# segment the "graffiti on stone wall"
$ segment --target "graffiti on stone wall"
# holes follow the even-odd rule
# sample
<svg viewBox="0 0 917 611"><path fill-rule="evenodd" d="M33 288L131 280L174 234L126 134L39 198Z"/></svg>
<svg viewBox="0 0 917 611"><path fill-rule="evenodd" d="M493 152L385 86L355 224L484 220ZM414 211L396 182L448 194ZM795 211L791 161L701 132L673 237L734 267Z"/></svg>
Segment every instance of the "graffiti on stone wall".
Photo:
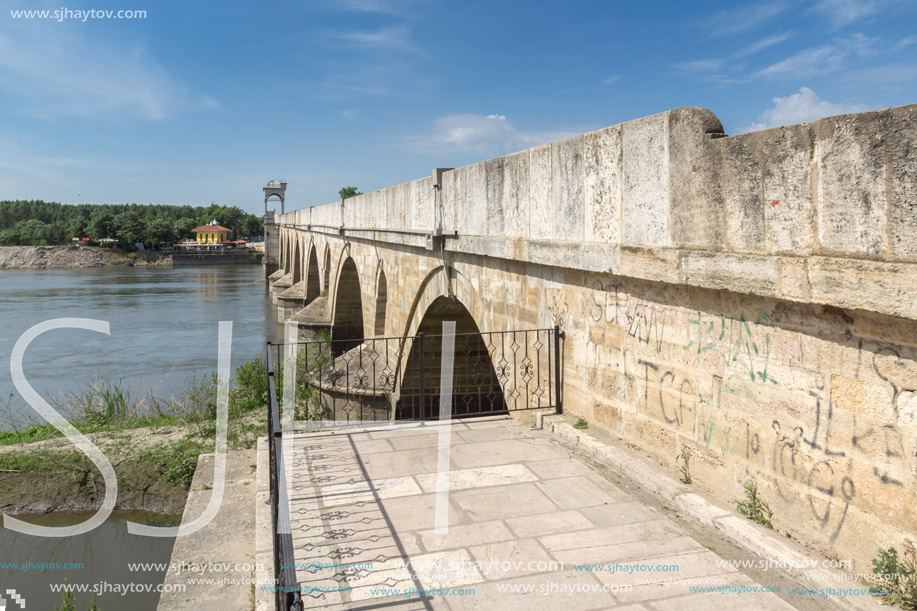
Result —
<svg viewBox="0 0 917 611"><path fill-rule="evenodd" d="M850 507L875 487L900 490L905 484L898 472L908 459L901 433L889 422L878 422L874 417L839 409L823 376L808 365L801 335L775 327L772 313L765 311L752 318L686 312L631 297L620 286L596 281L591 288L588 317L593 323L619 326L621 347L603 347L591 344L586 366L624 370L621 354L629 342L634 349L637 406L642 413L687 436L723 458L734 456L744 458L746 476L762 475L762 482L775 490L778 501L807 511L830 544L834 544L849 520ZM875 347L866 385L886 385L885 405L890 414L902 392L900 354L892 347ZM683 371L672 364L672 355L666 345L677 345L709 367L707 380L698 379L697 369ZM763 428L756 414L765 393L778 392L775 405L787 401L797 404L788 412L778 409L768 428Z"/></svg>
<svg viewBox="0 0 917 611"><path fill-rule="evenodd" d="M770 382L777 385L777 380L767 372L771 355L771 335L776 332L770 324L771 320L769 312L763 312L750 324L742 314L738 320L727 318L722 313L716 318L704 315L699 310L695 317L690 318L689 322L695 329L696 333L684 348L695 349L698 355L707 352L720 356L727 368L735 364L743 368L752 382Z"/></svg>
<svg viewBox="0 0 917 611"><path fill-rule="evenodd" d="M591 296L592 304L588 315L594 323L604 323L619 324L627 312L628 298L620 283L606 284L597 279L592 285Z"/></svg>

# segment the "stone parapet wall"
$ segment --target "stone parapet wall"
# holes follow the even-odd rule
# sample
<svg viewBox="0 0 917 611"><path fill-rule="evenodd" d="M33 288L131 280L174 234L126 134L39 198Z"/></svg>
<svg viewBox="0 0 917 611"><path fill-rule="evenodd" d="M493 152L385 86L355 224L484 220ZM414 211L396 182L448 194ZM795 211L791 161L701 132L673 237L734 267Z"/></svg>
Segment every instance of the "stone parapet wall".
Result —
<svg viewBox="0 0 917 611"><path fill-rule="evenodd" d="M560 265L628 276L864 309L917 319L917 271L917 166L910 151L917 150L917 104L893 109L828 118L809 123L725 138L717 117L703 108L682 108L446 172L440 194L429 177L330 204L293 212L281 217L283 223L340 227L457 232L461 241L446 241L453 250L537 262L560 261Z"/></svg>

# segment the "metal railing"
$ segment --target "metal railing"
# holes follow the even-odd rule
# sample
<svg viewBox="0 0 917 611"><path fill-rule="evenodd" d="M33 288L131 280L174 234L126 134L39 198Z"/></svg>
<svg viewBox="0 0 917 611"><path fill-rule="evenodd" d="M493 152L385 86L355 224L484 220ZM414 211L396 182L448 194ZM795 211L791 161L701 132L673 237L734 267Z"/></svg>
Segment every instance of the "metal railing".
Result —
<svg viewBox="0 0 917 611"><path fill-rule="evenodd" d="M284 375L295 375L293 396L295 421L332 421L341 423L396 420L439 420L443 335L419 333L413 336L359 339L302 341L291 344L267 344L272 363L287 360ZM452 417L458 418L510 413L519 411L552 409L562 414L562 330L556 328L455 334L453 359Z"/></svg>
<svg viewBox="0 0 917 611"><path fill-rule="evenodd" d="M268 408L268 432L270 463L270 492L272 521L275 603L276 611L302 611L303 606L296 576L286 473L283 450L283 431L281 426L279 407L277 400L274 367L275 360L268 343L267 356Z"/></svg>

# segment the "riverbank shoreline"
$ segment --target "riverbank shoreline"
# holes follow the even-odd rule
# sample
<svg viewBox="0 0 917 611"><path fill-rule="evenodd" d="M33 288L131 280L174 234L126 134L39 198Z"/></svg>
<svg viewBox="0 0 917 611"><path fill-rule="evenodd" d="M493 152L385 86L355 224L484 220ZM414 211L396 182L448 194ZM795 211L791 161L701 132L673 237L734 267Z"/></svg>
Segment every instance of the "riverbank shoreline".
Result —
<svg viewBox="0 0 917 611"><path fill-rule="evenodd" d="M200 455L214 452L217 427L217 377L211 374L186 388L180 401L169 405L131 401L128 395L115 386L93 389L75 397L69 409L63 409L72 424L96 446L110 463L117 478L117 509L169 514L182 513ZM52 512L92 511L101 506L109 486L96 464L51 424L36 424L0 432L0 512L18 514L42 514ZM251 450L267 427L264 399L267 393L266 365L261 357L237 368L229 395L226 447L228 451Z"/></svg>
<svg viewBox="0 0 917 611"><path fill-rule="evenodd" d="M35 269L71 269L105 267L133 267L138 266L169 267L173 264L171 252L126 252L120 249L83 246L0 246L0 270Z"/></svg>
<svg viewBox="0 0 917 611"><path fill-rule="evenodd" d="M115 510L173 515L182 514L199 457L213 451L210 422L164 424L134 429L119 429L90 434L86 437L99 447L114 467L119 485ZM88 512L98 510L105 495L106 485L101 473L66 437L54 437L45 440L0 446L0 513L19 515L35 515L64 512ZM232 423L228 453L243 452L254 447L257 436L267 424L258 414L248 414Z"/></svg>

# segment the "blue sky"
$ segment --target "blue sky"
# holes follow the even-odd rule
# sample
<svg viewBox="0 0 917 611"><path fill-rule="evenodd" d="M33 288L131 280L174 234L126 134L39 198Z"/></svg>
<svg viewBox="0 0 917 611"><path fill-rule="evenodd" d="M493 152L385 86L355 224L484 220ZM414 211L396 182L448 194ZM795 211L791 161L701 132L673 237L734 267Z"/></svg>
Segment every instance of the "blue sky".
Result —
<svg viewBox="0 0 917 611"><path fill-rule="evenodd" d="M0 16L0 199L37 198L62 202L207 204L214 201L258 212L264 207L260 188L272 177L288 180L288 205L296 208L332 202L341 186L354 185L366 191L428 175L432 168L457 166L680 106L711 108L731 134L834 114L917 103L917 0L817 0L813 2L510 2L391 0L339 0L268 2L109 0L52 3L12 1ZM147 10L144 19L14 19L11 9Z"/></svg>

